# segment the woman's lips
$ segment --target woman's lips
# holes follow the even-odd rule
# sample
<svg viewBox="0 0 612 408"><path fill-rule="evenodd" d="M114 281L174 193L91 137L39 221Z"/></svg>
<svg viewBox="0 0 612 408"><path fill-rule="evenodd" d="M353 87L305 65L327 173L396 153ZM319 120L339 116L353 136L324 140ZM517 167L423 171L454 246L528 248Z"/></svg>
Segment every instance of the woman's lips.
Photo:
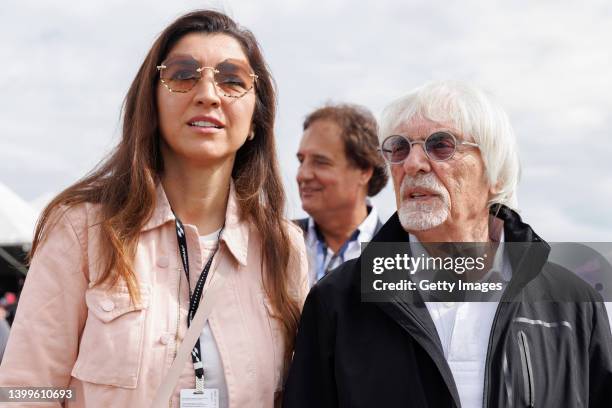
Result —
<svg viewBox="0 0 612 408"><path fill-rule="evenodd" d="M196 127L211 127L222 128L225 126L223 122L215 117L211 116L202 115L198 115L193 117L188 120L188 125Z"/></svg>
<svg viewBox="0 0 612 408"><path fill-rule="evenodd" d="M323 189L317 188L301 188L299 189L301 197L302 196L307 196L315 194Z"/></svg>
<svg viewBox="0 0 612 408"><path fill-rule="evenodd" d="M188 120L187 124L190 128L198 133L203 134L209 134L218 132L224 129L224 125L221 121L214 117L210 116L202 115L192 117Z"/></svg>
<svg viewBox="0 0 612 408"><path fill-rule="evenodd" d="M205 134L210 134L217 133L223 131L223 128L212 127L208 127L194 126L190 125L190 129L198 133Z"/></svg>

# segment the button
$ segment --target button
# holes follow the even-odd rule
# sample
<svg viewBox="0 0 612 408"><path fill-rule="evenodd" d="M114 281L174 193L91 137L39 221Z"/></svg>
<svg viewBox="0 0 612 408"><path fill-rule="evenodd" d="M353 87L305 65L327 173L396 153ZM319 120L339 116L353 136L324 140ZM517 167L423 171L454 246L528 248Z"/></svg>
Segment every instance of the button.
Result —
<svg viewBox="0 0 612 408"><path fill-rule="evenodd" d="M172 337L174 337L170 334L165 334L161 336L159 340L161 344L165 345L169 344L172 340Z"/></svg>
<svg viewBox="0 0 612 408"><path fill-rule="evenodd" d="M101 302L101 306L102 310L106 312L111 312L113 309L114 311L115 306L114 302L111 300L106 299Z"/></svg>
<svg viewBox="0 0 612 408"><path fill-rule="evenodd" d="M162 268L167 268L169 264L169 261L167 256L162 256L157 259L157 265Z"/></svg>

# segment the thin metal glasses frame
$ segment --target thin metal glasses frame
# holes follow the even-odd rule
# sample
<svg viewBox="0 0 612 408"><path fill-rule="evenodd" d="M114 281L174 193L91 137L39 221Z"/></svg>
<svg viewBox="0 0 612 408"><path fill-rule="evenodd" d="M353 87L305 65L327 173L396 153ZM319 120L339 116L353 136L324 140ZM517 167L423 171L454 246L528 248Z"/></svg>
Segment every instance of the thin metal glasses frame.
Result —
<svg viewBox="0 0 612 408"><path fill-rule="evenodd" d="M423 150L429 160L440 162L447 161L454 157L454 155L457 151L457 147L460 145L466 145L479 148L480 147L477 143L464 141L458 141L454 134L447 132L438 132L431 133L426 139L413 141L406 136L399 134L391 135L385 138L381 144L381 146L378 150L386 161L391 164L401 164L407 159L414 145L417 144L422 145ZM426 148L426 144L431 137L440 134L447 135L451 137L454 143L454 149L448 158L440 159L432 157ZM401 137L406 140L410 147L409 151L405 158L399 161L392 161L386 156L385 152L390 152L392 151L383 149L384 143L392 137Z"/></svg>
<svg viewBox="0 0 612 408"><path fill-rule="evenodd" d="M196 69L199 74L201 74L199 78L194 82L192 87L184 91L172 89L166 81L160 76L160 81L170 92L175 93L186 93L191 91L195 86L204 76L202 73L204 70L208 69L212 70L214 79L214 74L218 74L220 72L217 68L213 67L204 66ZM258 75L254 74L247 74L253 78L253 82L251 86L247 89L242 94L238 95L231 95L224 92L217 82L213 79L216 89L223 95L227 97L234 98L240 98L247 94L250 90L254 88L256 80L258 79ZM164 64L156 66L161 75L162 70L168 67Z"/></svg>

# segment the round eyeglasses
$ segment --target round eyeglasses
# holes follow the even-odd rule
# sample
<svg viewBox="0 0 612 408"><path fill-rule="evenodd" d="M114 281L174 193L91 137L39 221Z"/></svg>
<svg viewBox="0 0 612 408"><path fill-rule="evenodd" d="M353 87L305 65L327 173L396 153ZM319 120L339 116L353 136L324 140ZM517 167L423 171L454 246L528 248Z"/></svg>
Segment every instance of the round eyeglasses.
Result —
<svg viewBox="0 0 612 408"><path fill-rule="evenodd" d="M414 144L421 144L427 157L431 160L436 161L445 161L451 159L457 150L458 145L466 145L474 147L480 147L476 143L464 141L457 141L456 137L450 133L441 131L430 134L425 140L412 141L403 135L392 135L385 138L381 145L380 150L385 160L391 164L400 164L406 160Z"/></svg>
<svg viewBox="0 0 612 408"><path fill-rule="evenodd" d="M239 60L231 59L225 60L213 67L202 67L196 59L188 55L176 55L161 63L157 68L160 73L160 82L171 92L186 93L193 89L197 83L203 77L205 70L212 70L214 83L219 93L227 97L236 98L242 97L252 89L258 76L252 72L248 66Z"/></svg>

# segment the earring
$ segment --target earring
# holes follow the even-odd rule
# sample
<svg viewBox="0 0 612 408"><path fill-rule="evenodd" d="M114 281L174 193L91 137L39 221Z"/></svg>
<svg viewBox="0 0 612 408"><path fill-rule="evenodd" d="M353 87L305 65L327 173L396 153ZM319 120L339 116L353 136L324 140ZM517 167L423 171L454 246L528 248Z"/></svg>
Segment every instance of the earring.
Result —
<svg viewBox="0 0 612 408"><path fill-rule="evenodd" d="M252 129L249 133L248 138L248 140L253 140L255 136L254 132Z"/></svg>

